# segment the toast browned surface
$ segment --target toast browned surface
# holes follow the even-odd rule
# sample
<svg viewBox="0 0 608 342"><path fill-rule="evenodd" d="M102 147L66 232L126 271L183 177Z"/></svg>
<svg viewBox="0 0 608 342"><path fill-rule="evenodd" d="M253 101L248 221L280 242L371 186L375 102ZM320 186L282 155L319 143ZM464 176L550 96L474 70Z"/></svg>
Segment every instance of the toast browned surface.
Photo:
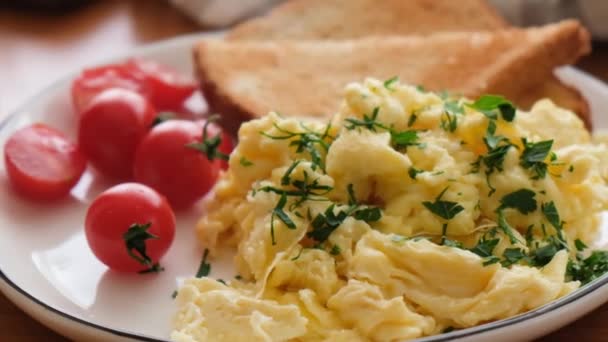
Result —
<svg viewBox="0 0 608 342"><path fill-rule="evenodd" d="M237 40L294 39L354 39L368 36L426 34L449 31L473 31L502 29L509 26L493 9L485 0L381 0L290 0L276 7L265 16L250 20L234 28L228 35L228 39ZM550 98L560 106L573 110L585 121L587 127L591 127L591 119L587 102L578 90L564 84L555 77L550 77L542 84L538 82L534 87L522 90L511 99L527 110L537 99Z"/></svg>
<svg viewBox="0 0 608 342"><path fill-rule="evenodd" d="M336 41L268 41L242 42L216 40L202 42L195 50L195 57L204 91L213 109L240 119L262 116L273 110L288 116L300 115L329 116L338 110L344 87L349 82L362 80L367 77L387 79L396 75L404 82L423 85L430 90L450 90L473 98L485 93L502 94L511 99L520 94L521 90L542 87L542 81L552 76L553 69L557 66L571 63L590 50L589 34L577 21L569 20L560 23L532 29L507 29L494 32L468 33L457 32L439 33L428 36L405 36Z"/></svg>
<svg viewBox="0 0 608 342"><path fill-rule="evenodd" d="M483 0L290 0L276 7L265 16L248 21L234 28L228 35L228 39L264 40L269 39L350 39L373 35L392 35L429 34L444 31L467 31L490 30L505 28L509 25Z"/></svg>

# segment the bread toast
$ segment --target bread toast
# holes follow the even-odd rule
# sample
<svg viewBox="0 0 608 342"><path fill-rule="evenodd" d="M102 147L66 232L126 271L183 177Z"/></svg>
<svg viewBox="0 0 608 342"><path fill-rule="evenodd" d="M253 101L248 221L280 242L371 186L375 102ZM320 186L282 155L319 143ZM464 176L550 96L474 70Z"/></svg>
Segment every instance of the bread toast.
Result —
<svg viewBox="0 0 608 342"><path fill-rule="evenodd" d="M360 81L369 76L382 79L398 76L402 81L422 85L431 90L448 90L474 98L485 93L504 94L508 99L520 94L521 90L541 86L543 80L551 77L554 67L570 63L590 50L589 34L577 21L570 20L540 28L499 30L495 32L466 33L458 32L439 33L428 36L401 36L335 41L272 41L254 42L211 40L200 43L195 49L195 60L204 91L212 109L241 120L262 116L273 110L288 116L297 115L328 116L338 111L344 86L351 81Z"/></svg>
<svg viewBox="0 0 608 342"><path fill-rule="evenodd" d="M388 35L428 34L444 31L474 31L506 28L508 24L483 0L356 0L290 0L278 6L265 16L253 19L235 27L228 35L227 39L244 40L289 39L350 39L373 35Z"/></svg>
<svg viewBox="0 0 608 342"><path fill-rule="evenodd" d="M407 0L290 0L276 7L265 16L247 21L235 27L228 35L227 39L238 40L290 39L351 39L369 36L422 34L422 35L448 31L472 31L505 29L509 26L493 9L485 0ZM554 76L547 79L544 84L539 83L531 89L523 89L511 99L526 110L539 98L550 98L559 105L575 112L585 121L587 128L591 128L591 119L587 102L578 90L564 84Z"/></svg>

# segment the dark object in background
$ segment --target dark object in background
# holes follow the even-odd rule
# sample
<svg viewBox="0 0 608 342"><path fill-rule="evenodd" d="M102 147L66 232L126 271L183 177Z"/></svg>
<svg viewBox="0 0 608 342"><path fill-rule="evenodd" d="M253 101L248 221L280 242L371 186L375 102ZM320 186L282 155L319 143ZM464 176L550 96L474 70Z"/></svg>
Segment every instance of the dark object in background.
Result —
<svg viewBox="0 0 608 342"><path fill-rule="evenodd" d="M77 9L81 7L89 4L93 2L93 0L2 0L0 3L0 7L16 9L22 9L42 11L49 11L60 12L72 10Z"/></svg>

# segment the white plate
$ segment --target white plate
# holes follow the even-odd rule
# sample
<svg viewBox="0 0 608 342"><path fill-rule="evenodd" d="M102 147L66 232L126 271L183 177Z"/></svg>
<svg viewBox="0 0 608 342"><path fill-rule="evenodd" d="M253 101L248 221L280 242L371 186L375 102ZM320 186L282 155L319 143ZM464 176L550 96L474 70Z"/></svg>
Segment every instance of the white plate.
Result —
<svg viewBox="0 0 608 342"><path fill-rule="evenodd" d="M0 289L6 296L27 313L59 333L76 340L97 341L166 341L170 330L170 322L174 308L171 295L180 280L194 274L200 261L201 252L194 237L193 228L198 215L197 210L179 215L176 241L163 260L166 271L156 275L125 275L107 271L106 267L97 261L89 250L83 234L83 222L88 205L97 194L110 185L88 171L69 198L51 205L36 205L14 196L2 175L0 190ZM570 295L531 312L513 318L443 335L426 338L420 341L442 341L460 338L464 341L508 341L531 339L556 329L574 320L608 300L608 275ZM14 130L34 122L44 122L75 136L74 118L69 101L69 85L72 75L47 88L21 107L0 126L0 147ZM130 56L140 56L166 63L182 72L191 73L191 46L204 35L191 35L155 44L135 50ZM600 113L608 107L608 87L585 73L572 68L562 68L559 73L564 80L580 89L590 100L596 128L608 128L607 119ZM233 276L232 267L226 262L213 262L212 276L229 279ZM4 164L0 161L0 174L4 173Z"/></svg>

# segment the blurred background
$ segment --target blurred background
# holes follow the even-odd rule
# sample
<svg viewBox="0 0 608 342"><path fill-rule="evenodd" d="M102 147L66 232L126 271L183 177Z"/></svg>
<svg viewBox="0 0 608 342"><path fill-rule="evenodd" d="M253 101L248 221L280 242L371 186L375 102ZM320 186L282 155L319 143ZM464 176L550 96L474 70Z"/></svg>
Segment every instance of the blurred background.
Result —
<svg viewBox="0 0 608 342"><path fill-rule="evenodd" d="M116 55L127 52L133 47L185 34L221 29L247 17L261 13L282 0L72 0L0 0L0 98L0 112L9 112L35 92L50 82L66 74ZM518 25L540 24L568 17L577 17L592 29L595 41L593 54L580 60L579 67L608 82L608 43L600 40L608 37L608 0L490 0L509 20Z"/></svg>
<svg viewBox="0 0 608 342"><path fill-rule="evenodd" d="M9 112L30 96L58 78L77 71L87 65L93 65L115 55L127 53L135 47L185 34L215 30L229 26L247 17L261 13L281 0L56 0L0 0L0 116ZM570 17L578 18L592 31L595 42L593 53L580 61L578 66L608 83L608 0L490 0L510 21L517 25L540 24ZM66 341L25 316L0 294L0 341ZM586 340L585 336L600 334L605 324L599 315L592 313L586 318L544 339L550 341L557 337Z"/></svg>

